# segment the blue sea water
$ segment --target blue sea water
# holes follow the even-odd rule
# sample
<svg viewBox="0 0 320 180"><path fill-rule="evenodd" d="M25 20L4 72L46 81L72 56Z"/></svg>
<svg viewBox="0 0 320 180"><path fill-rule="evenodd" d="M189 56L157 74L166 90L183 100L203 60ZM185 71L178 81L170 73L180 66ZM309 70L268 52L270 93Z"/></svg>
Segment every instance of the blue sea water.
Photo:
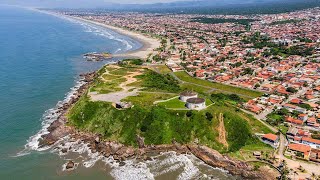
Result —
<svg viewBox="0 0 320 180"><path fill-rule="evenodd" d="M47 152L32 152L28 155L19 157L15 156L23 149L29 137L37 133L41 128L42 117L45 111L54 107L59 100L63 100L65 95L74 85L77 78L80 73L92 71L102 66L105 62L87 62L82 59L82 54L95 51L102 52L119 52L139 48L141 44L127 37L119 35L114 32L93 26L89 26L79 22L42 13L26 9L7 6L0 6L0 122L0 179L49 179L55 177L57 173L56 171L61 168L59 160L56 156Z"/></svg>
<svg viewBox="0 0 320 180"><path fill-rule="evenodd" d="M113 168L112 159L107 163L98 160L93 169L84 167L95 163L95 157L83 162L84 155L76 153L69 156L59 156L51 150L40 151L34 149L35 142L33 137L43 128L42 122L46 122L43 116L48 115L48 110L54 108L58 101L63 100L72 87L76 84L79 74L92 71L97 69L107 62L87 62L82 58L82 54L93 51L119 53L140 48L142 44L130 38L100 27L66 18L58 17L27 9L0 5L0 129L0 180L15 179L19 180L23 179L78 179L157 179L161 180L174 179L205 179L209 176L218 179L233 179L230 175L221 170L209 167L191 155L178 155L171 153L160 155L153 161L141 163L129 160L123 168L116 164ZM80 164L76 171L67 172L63 170L62 165L67 162L69 158ZM111 59L115 62L120 59Z"/></svg>

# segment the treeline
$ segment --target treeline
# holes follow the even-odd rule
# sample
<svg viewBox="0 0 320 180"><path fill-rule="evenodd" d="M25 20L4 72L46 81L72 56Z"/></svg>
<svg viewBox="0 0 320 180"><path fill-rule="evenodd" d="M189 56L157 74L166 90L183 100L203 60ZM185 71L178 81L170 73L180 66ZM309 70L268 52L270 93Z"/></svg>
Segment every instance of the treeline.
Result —
<svg viewBox="0 0 320 180"><path fill-rule="evenodd" d="M257 20L251 19L237 19L229 18L225 19L221 18L204 18L200 17L198 18L194 18L190 21L194 22L198 22L208 24L212 24L229 23L233 23L240 24L246 26L246 28L248 28L250 27L250 23L255 21Z"/></svg>
<svg viewBox="0 0 320 180"><path fill-rule="evenodd" d="M285 24L294 23L301 22L301 20L294 19L291 19L287 20L279 21L275 21L271 23L269 24L271 25L278 25Z"/></svg>

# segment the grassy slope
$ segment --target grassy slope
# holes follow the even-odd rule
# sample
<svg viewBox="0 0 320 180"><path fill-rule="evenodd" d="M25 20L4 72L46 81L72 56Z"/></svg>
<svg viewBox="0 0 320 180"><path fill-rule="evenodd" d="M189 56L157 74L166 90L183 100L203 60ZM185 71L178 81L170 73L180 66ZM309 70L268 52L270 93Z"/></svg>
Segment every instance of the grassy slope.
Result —
<svg viewBox="0 0 320 180"><path fill-rule="evenodd" d="M106 139L113 140L117 140L124 144L136 146L135 135L139 134L145 137L146 144L161 144L170 143L173 138L182 143L188 143L192 142L197 138L200 143L223 152L229 152L232 156L237 157L239 151L251 152L251 149L264 149L269 150L271 148L259 142L252 134L256 132L263 133L267 133L271 131L251 116L238 111L232 102L224 103L217 103L202 111L192 111L192 115L187 115L188 111L176 111L165 109L164 107L153 105L153 101L168 99L178 95L178 93L173 93L169 91L176 90L175 84L169 84L157 94L145 92L136 97L129 97L125 100L131 102L135 105L133 108L124 110L116 110L110 103L102 102L92 102L85 96L81 98L69 112L69 123L83 130L102 134ZM220 113L224 113L224 121L227 133L228 149L217 141L218 135L217 129L219 124L218 117ZM140 82L135 84L143 87L144 84L151 85L144 82L149 80L141 75ZM213 116L213 120L208 120L205 115L209 111ZM166 76L164 82L177 83ZM203 91L201 96L209 98L208 92ZM180 91L184 88L191 88L182 83ZM156 90L149 87L145 91L151 91ZM162 72L167 72L164 68ZM199 82L197 78L194 82ZM201 79L201 84L204 83ZM198 89L193 90L198 91Z"/></svg>
<svg viewBox="0 0 320 180"><path fill-rule="evenodd" d="M257 97L262 95L263 93L247 89L239 88L219 83L212 82L205 80L193 78L189 76L186 72L182 71L178 72L175 72L175 75L182 80L186 82L195 83L204 86L210 87L218 90L222 92L226 91L226 92L230 93L234 93L241 94L246 96Z"/></svg>

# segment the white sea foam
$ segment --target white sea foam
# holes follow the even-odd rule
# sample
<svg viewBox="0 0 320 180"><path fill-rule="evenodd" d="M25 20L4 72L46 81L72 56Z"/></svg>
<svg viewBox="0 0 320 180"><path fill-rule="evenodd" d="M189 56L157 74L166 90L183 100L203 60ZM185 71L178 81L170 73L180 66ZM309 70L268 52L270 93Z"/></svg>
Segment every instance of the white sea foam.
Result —
<svg viewBox="0 0 320 180"><path fill-rule="evenodd" d="M31 9L42 13L43 13L58 17L62 19L66 20L70 22L79 24L83 27L85 32L93 33L96 35L102 36L122 43L122 44L126 46L127 47L123 50L126 51L128 51L132 49L134 44L130 39L126 39L122 37L118 34L116 33L112 33L117 35L115 36L113 35L109 32L113 32L113 31L104 27L97 25L89 23L76 19L66 16L50 12L46 11L42 11L35 9Z"/></svg>
<svg viewBox="0 0 320 180"><path fill-rule="evenodd" d="M88 23L86 23L80 20L75 19L64 16L58 16L73 23L75 23L79 24L83 27L85 32L92 33L96 35L104 37L108 39L114 40L122 43L126 47L124 50L124 51L128 51L132 49L134 44L131 40L127 39L124 38L115 33L111 33L112 31L103 27L94 24ZM119 52L120 51L116 51L115 53Z"/></svg>
<svg viewBox="0 0 320 180"><path fill-rule="evenodd" d="M134 180L138 179L143 180L150 180L154 179L154 175L151 173L149 168L148 168L146 163L141 162L137 163L133 161L135 160L129 160L124 162L127 163L123 166L114 167L111 172L111 174L115 179L122 180L124 179L129 180Z"/></svg>
<svg viewBox="0 0 320 180"><path fill-rule="evenodd" d="M29 154L32 150L41 151L47 150L51 148L52 147L47 146L42 148L39 148L39 139L44 135L49 133L48 128L52 122L54 122L58 118L61 113L58 113L59 108L60 108L66 103L70 101L76 92L81 86L85 84L85 83L82 78L78 81L77 81L75 86L70 89L69 93L67 93L63 101L59 101L55 107L50 109L46 111L41 119L42 123L41 124L42 126L39 132L29 138L26 145L25 146L24 150L18 153L17 156L21 156Z"/></svg>

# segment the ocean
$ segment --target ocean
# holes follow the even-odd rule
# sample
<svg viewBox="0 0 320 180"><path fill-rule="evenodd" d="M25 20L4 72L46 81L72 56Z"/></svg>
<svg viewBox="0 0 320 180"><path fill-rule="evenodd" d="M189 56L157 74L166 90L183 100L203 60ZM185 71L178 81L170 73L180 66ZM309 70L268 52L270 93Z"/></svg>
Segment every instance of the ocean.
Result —
<svg viewBox="0 0 320 180"><path fill-rule="evenodd" d="M85 145L70 147L76 152L66 155L59 155L53 148L45 149L38 149L36 140L44 131L44 127L50 123L50 116L59 101L65 100L76 85L80 74L96 70L106 63L114 62L121 59L113 59L101 62L87 62L82 57L83 53L94 52L102 52L119 53L139 49L142 44L130 38L104 28L70 19L51 15L28 9L9 6L0 6L0 115L0 179L87 179L91 178L98 179L191 179L198 178L205 179L211 177L218 179L231 179L232 177L222 170L209 167L191 155L177 155L173 152L157 156L152 162L138 162L134 160L128 160L125 166L120 166L110 158L105 158L89 153ZM77 169L73 171L64 171L63 166L70 158L78 164Z"/></svg>

